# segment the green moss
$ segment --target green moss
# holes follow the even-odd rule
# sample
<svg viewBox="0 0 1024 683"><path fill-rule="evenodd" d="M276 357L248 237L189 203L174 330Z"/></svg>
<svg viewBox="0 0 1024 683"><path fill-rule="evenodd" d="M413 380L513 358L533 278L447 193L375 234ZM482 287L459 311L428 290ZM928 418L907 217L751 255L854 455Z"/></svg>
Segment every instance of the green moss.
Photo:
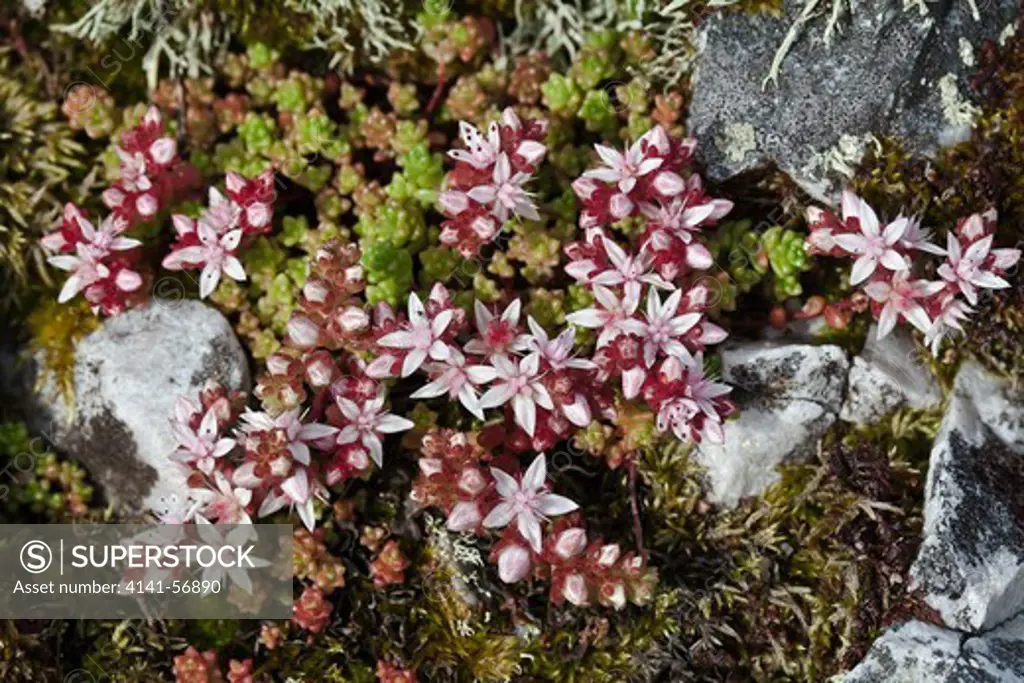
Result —
<svg viewBox="0 0 1024 683"><path fill-rule="evenodd" d="M745 501L735 510L714 510L703 501L700 470L685 447L674 445L644 453L639 470L649 488L646 501L655 549L671 558L661 571L665 581L680 588L682 599L676 616L682 646L693 654L691 674L695 679L728 675L750 680L776 679L819 681L856 663L874 638L890 620L922 613L924 608L908 590L908 572L920 538L925 463L941 414L899 411L872 427L853 429L839 426L825 439L818 462L783 467L781 479L758 500Z"/></svg>

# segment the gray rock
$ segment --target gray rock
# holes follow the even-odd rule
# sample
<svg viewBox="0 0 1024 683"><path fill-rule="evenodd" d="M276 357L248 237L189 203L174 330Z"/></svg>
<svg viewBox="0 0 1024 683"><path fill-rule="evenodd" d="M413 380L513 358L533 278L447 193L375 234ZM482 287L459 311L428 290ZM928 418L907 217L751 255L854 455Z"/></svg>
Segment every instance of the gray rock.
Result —
<svg viewBox="0 0 1024 683"><path fill-rule="evenodd" d="M917 409L926 409L938 406L942 398L936 379L927 367L924 357L915 345L911 336L905 328L899 326L882 340L876 339L876 326L872 326L862 352L853 358L849 376L847 395L840 414L841 420L857 423L872 423L891 411L904 405Z"/></svg>
<svg viewBox="0 0 1024 683"><path fill-rule="evenodd" d="M889 629L873 643L864 660L841 679L845 683L936 683L949 680L960 652L960 635L925 622L913 621Z"/></svg>
<svg viewBox="0 0 1024 683"><path fill-rule="evenodd" d="M250 381L246 357L227 320L220 313L196 300L150 304L107 320L102 328L83 339L76 348L75 401L71 410L57 398L49 410L53 420L47 436L56 447L81 460L104 489L110 500L131 510L164 510L184 487L184 473L180 465L167 458L177 445L169 424L176 398L183 394L197 404L199 392L208 379L213 379L232 389L248 390Z"/></svg>
<svg viewBox="0 0 1024 683"><path fill-rule="evenodd" d="M986 632L983 636L967 639L962 649L961 663L968 667L978 669L989 678L978 676L977 680L1008 681L1024 682L1024 616L1018 616L990 631Z"/></svg>
<svg viewBox="0 0 1024 683"><path fill-rule="evenodd" d="M972 360L964 363L955 381L953 393L931 453L925 497L923 541L911 573L927 604L939 612L947 626L972 633L990 628L1024 609L1024 459L1021 455L1020 409L1024 394L1012 390L1009 383L986 372Z"/></svg>
<svg viewBox="0 0 1024 683"><path fill-rule="evenodd" d="M708 499L713 502L735 507L742 497L758 495L779 478L776 468L780 463L808 458L816 452L817 441L835 420L843 400L849 362L844 350L834 346L759 342L728 345L721 351L723 380L734 387L733 396L740 409L739 417L725 422L725 443L720 445L703 442L697 451L697 458L707 471L709 486Z"/></svg>
<svg viewBox="0 0 1024 683"><path fill-rule="evenodd" d="M887 134L901 134L911 152L925 153L963 138L970 127L973 107L966 98L967 78L975 66L970 63L984 38L996 38L1016 15L1017 0L995 0L985 3L979 22L972 19L969 2L954 0L928 4L929 15L922 17L917 10L904 11L902 0L851 0L829 47L823 40L830 4L822 2L817 16L805 25L782 63L776 85L763 83L779 46L805 7L805 0L787 0L783 17L745 13L721 13L710 16L700 31L689 126L697 137L710 179L719 181L748 170L775 164L814 196L829 202L874 139Z"/></svg>
<svg viewBox="0 0 1024 683"><path fill-rule="evenodd" d="M972 637L919 621L913 621L889 629L874 643L864 660L840 679L845 683L1008 683L1024 681L1024 616L982 635Z"/></svg>

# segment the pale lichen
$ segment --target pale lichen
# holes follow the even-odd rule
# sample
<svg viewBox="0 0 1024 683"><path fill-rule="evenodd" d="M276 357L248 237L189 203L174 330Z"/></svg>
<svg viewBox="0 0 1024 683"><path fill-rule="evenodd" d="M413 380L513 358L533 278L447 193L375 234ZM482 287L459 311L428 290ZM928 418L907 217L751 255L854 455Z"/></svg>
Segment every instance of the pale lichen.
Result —
<svg viewBox="0 0 1024 683"><path fill-rule="evenodd" d="M744 159L748 152L754 151L757 147L754 127L750 123L733 122L724 126L722 134L715 137L715 144L731 163L741 163Z"/></svg>
<svg viewBox="0 0 1024 683"><path fill-rule="evenodd" d="M958 44L958 52L961 60L966 67L975 67L976 61L974 53L974 49L970 41L963 37L960 37Z"/></svg>
<svg viewBox="0 0 1024 683"><path fill-rule="evenodd" d="M941 104L944 119L950 124L958 127L962 126L971 127L980 110L962 96L957 83L956 74L948 73L938 80L938 84Z"/></svg>

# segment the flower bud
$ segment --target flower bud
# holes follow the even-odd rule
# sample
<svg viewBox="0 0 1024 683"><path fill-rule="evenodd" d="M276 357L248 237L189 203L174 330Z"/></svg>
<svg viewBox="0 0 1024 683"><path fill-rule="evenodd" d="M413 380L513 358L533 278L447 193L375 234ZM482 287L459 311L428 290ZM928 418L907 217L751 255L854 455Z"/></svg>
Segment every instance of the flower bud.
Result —
<svg viewBox="0 0 1024 683"><path fill-rule="evenodd" d="M620 547L616 544L606 544L600 548L597 560L598 564L603 567L610 567L617 561L620 555Z"/></svg>
<svg viewBox="0 0 1024 683"><path fill-rule="evenodd" d="M370 325L370 318L366 311L359 307L353 305L345 308L341 313L337 315L336 320L341 329L347 333L352 333L364 330Z"/></svg>
<svg viewBox="0 0 1024 683"><path fill-rule="evenodd" d="M513 544L507 546L500 551L498 559L499 576L503 582L511 584L520 581L529 574L531 567L531 560L529 551L521 546Z"/></svg>
<svg viewBox="0 0 1024 683"><path fill-rule="evenodd" d="M447 528L452 531L460 531L464 532L474 530L479 524L482 518L478 506L475 502L460 502L455 505L449 515L447 523Z"/></svg>
<svg viewBox="0 0 1024 683"><path fill-rule="evenodd" d="M301 316L293 316L289 321L287 327L287 332L288 336L295 345L301 348L309 348L315 346L319 339L320 331L318 326L311 319Z"/></svg>
<svg viewBox="0 0 1024 683"><path fill-rule="evenodd" d="M574 573L565 578L562 590L563 595L567 601L576 606L583 606L587 605L589 601L588 590L584 577L578 573Z"/></svg>
<svg viewBox="0 0 1024 683"><path fill-rule="evenodd" d="M610 606L617 610L622 609L626 603L626 596L624 587L621 583L609 581L602 584L599 591L600 596L599 601L602 605Z"/></svg>
<svg viewBox="0 0 1024 683"><path fill-rule="evenodd" d="M558 536L554 549L555 553L560 559L567 560L579 554L585 548L587 541L586 533L584 529L578 527L574 527L562 531Z"/></svg>

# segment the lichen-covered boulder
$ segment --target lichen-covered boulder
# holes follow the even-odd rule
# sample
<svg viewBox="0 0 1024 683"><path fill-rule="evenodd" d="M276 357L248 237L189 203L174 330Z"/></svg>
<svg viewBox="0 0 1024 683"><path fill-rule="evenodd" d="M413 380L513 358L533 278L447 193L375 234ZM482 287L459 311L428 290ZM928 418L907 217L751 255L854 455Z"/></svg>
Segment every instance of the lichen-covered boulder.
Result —
<svg viewBox="0 0 1024 683"><path fill-rule="evenodd" d="M911 573L927 604L938 611L948 626L971 633L990 628L1024 609L1024 456L1021 411L1024 400L1024 390L1014 390L1009 382L993 376L972 360L962 366L955 381L952 396L931 453L925 499L923 541Z"/></svg>
<svg viewBox="0 0 1024 683"><path fill-rule="evenodd" d="M1024 616L980 636L971 637L920 621L912 621L889 629L874 643L863 661L840 679L845 683L1004 683L1024 681Z"/></svg>
<svg viewBox="0 0 1024 683"><path fill-rule="evenodd" d="M853 358L850 371L846 397L840 413L840 420L856 423L872 423L891 411L903 405L918 409L928 409L938 405L942 398L936 379L927 367L921 351L916 347L910 334L905 327L898 327L880 341L876 337L876 326L871 326L867 341L861 353Z"/></svg>
<svg viewBox="0 0 1024 683"><path fill-rule="evenodd" d="M956 664L960 649L960 635L937 626L919 621L912 621L889 629L874 642L864 660L841 679L845 683L918 683L947 681Z"/></svg>
<svg viewBox="0 0 1024 683"><path fill-rule="evenodd" d="M722 349L722 379L734 387L733 396L740 410L738 417L727 421L724 426L725 440L721 445L702 442L696 452L697 459L707 471L710 501L734 507L743 497L757 495L778 479L777 464L809 457L814 454L818 440L835 420L843 400L849 361L844 351L837 346L760 342L732 344Z"/></svg>
<svg viewBox="0 0 1024 683"><path fill-rule="evenodd" d="M51 414L54 420L48 436L54 445L82 461L103 488L109 500L132 510L164 510L173 496L183 491L185 479L181 466L167 458L177 445L169 423L177 396L185 395L198 405L198 393L208 379L213 379L232 389L248 390L250 381L246 356L226 319L214 309L197 301L159 302L108 319L100 329L83 339L76 348L75 397L71 411L64 405L52 405Z"/></svg>
<svg viewBox="0 0 1024 683"><path fill-rule="evenodd" d="M976 65L975 55L984 39L996 39L1015 18L1018 0L991 0L975 19L969 2L927 3L927 17L915 10L905 11L901 0L852 0L824 44L830 12L825 2L800 31L779 68L777 82L765 82L777 51L808 5L804 0L786 0L782 16L760 13L721 13L710 16L700 31L690 121L712 180L723 180L744 171L775 164L818 199L830 200L874 139L891 133L901 136L912 152L924 153L967 137L975 110L968 99L967 79Z"/></svg>

